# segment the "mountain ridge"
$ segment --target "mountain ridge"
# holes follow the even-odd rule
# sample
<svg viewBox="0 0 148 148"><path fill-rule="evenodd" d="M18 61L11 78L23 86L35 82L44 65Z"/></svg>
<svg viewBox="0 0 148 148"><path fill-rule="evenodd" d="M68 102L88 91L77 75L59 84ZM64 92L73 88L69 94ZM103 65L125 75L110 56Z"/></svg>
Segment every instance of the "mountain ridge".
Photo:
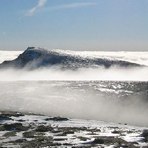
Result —
<svg viewBox="0 0 148 148"><path fill-rule="evenodd" d="M104 68L109 68L112 66L117 66L126 68L127 67L139 67L144 65L142 65L122 60L102 58L98 57L92 57L80 55L77 51L55 50L50 50L42 48L30 47L29 46L26 50L15 59L10 61L4 61L1 65L0 63L0 68L20 68L18 69L25 68L34 69L44 67L58 66L63 69L72 69L74 70L80 68L97 68L101 66L106 67Z"/></svg>

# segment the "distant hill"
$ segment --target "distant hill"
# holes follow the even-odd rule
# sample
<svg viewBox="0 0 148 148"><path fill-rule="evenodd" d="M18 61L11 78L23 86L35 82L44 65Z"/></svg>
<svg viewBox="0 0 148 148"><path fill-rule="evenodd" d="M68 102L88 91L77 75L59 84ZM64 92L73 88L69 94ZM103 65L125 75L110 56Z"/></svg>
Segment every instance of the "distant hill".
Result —
<svg viewBox="0 0 148 148"><path fill-rule="evenodd" d="M112 59L96 57L86 56L83 55L83 52L81 52L81 54L76 51L56 50L49 50L41 48L29 47L26 50L15 59L10 61L4 61L1 65L0 63L0 68L24 68L33 69L42 67L46 67L57 66L63 69L72 69L74 70L80 68L97 68L101 66L108 68L112 66L127 67L136 67L143 66L136 63L134 63L122 60Z"/></svg>

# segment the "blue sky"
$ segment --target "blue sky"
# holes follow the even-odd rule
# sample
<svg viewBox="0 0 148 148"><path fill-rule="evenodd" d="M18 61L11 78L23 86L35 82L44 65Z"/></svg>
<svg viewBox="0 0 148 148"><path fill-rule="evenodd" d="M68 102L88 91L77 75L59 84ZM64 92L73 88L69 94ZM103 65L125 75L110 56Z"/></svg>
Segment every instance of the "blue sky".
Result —
<svg viewBox="0 0 148 148"><path fill-rule="evenodd" d="M25 50L29 46L38 46L48 48L58 48L76 50L116 50L114 51L123 50L131 50L129 51L137 50L141 51L144 50L148 50L148 0L0 0L0 49L9 50Z"/></svg>

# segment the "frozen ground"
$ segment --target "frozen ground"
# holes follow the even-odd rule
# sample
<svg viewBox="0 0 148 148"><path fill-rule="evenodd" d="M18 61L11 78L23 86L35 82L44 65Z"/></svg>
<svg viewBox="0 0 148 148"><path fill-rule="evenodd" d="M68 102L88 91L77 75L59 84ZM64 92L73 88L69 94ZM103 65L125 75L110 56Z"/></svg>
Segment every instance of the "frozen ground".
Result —
<svg viewBox="0 0 148 148"><path fill-rule="evenodd" d="M5 147L23 148L46 147L107 147L111 148L120 147L127 147L131 148L142 147L148 147L148 129L141 127L131 126L120 124L109 123L101 121L85 120L70 119L59 117L52 117L44 116L40 115L26 114L11 112L1 112L0 117L0 146L4 148Z"/></svg>

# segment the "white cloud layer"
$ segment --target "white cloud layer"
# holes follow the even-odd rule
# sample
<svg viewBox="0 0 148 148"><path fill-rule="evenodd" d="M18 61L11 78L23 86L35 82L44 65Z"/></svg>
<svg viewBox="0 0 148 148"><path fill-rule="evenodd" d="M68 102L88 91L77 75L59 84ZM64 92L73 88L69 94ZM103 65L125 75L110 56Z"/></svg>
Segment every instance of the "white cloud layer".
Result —
<svg viewBox="0 0 148 148"><path fill-rule="evenodd" d="M29 16L33 16L36 12L37 10L43 8L45 5L47 1L48 0L38 0L38 1L37 5L32 8L31 9L27 11L26 15Z"/></svg>
<svg viewBox="0 0 148 148"><path fill-rule="evenodd" d="M46 11L54 11L64 9L69 9L80 8L94 6L97 4L93 2L82 2L80 3L71 3L59 5L53 6L48 7L43 10ZM32 8L31 9L27 11L26 16L32 16L40 9L44 7L47 1L48 0L39 0L37 5Z"/></svg>
<svg viewBox="0 0 148 148"><path fill-rule="evenodd" d="M84 3L80 2L82 3L72 3L60 5L48 8L50 9L48 10L54 10L65 9L78 8L87 7L91 6L95 6L97 4L93 2L82 2Z"/></svg>

